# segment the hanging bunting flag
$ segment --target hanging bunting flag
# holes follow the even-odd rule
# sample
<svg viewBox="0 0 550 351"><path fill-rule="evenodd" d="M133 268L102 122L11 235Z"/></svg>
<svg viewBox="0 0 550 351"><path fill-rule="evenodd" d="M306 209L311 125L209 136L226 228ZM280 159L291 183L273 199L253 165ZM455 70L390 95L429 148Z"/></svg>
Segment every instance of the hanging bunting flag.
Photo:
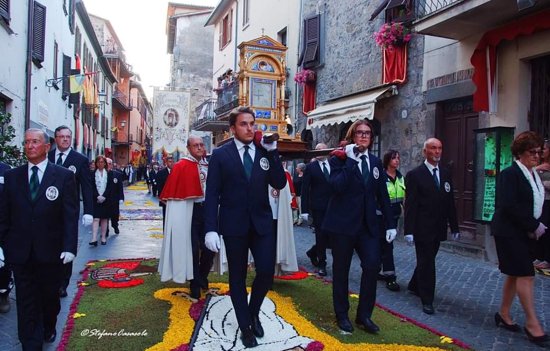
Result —
<svg viewBox="0 0 550 351"><path fill-rule="evenodd" d="M70 86L70 93L72 94L82 92L84 87L83 85L86 77L85 75L71 75L69 76Z"/></svg>

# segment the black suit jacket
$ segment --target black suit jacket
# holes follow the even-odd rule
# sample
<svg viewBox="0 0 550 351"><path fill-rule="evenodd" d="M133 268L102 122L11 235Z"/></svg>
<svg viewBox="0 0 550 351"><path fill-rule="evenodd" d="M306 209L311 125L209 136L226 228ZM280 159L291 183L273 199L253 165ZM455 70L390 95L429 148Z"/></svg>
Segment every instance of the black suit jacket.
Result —
<svg viewBox="0 0 550 351"><path fill-rule="evenodd" d="M77 197L79 192L82 194L83 208L83 213L86 214L93 215L93 203L94 199L93 196L92 181L90 177L89 164L87 157L71 149L66 158L62 166L72 171L76 177L77 191ZM51 150L48 154L49 161L55 164L55 150Z"/></svg>
<svg viewBox="0 0 550 351"><path fill-rule="evenodd" d="M114 185L115 191L118 197L117 200L117 204L119 199L120 200L124 200L123 181L125 176L124 173L115 169L111 171L113 175L113 180L112 180Z"/></svg>
<svg viewBox="0 0 550 351"><path fill-rule="evenodd" d="M327 181L321 168L318 161L313 161L307 165L302 178L301 205L302 213L310 213L311 210L316 211L326 211L332 193L332 189L328 181Z"/></svg>
<svg viewBox="0 0 550 351"><path fill-rule="evenodd" d="M160 194L161 194L169 174L168 168L166 167L158 172L155 176L159 197L160 199ZM159 201L159 205L161 206L165 206L165 204Z"/></svg>
<svg viewBox="0 0 550 351"><path fill-rule="evenodd" d="M11 168L10 166L2 162L0 162L0 194L2 193L4 184L4 173Z"/></svg>
<svg viewBox="0 0 550 351"><path fill-rule="evenodd" d="M4 249L6 261L12 264L24 264L30 260L40 263L54 263L59 262L61 252L77 253L77 244L79 205L74 174L68 170L52 163L48 163L38 190L38 194L35 200L31 201L27 164L8 171L4 174L5 184L4 192L0 202L0 246Z"/></svg>
<svg viewBox="0 0 550 351"><path fill-rule="evenodd" d="M431 173L425 164L421 165L408 172L405 178L406 195L405 204L405 214L404 218L405 234L410 234L414 235L415 242L436 240L443 241L447 239L447 229L449 224L453 233L459 232L456 213L452 183L450 175L445 169L438 167L440 178L440 187L438 189Z"/></svg>
<svg viewBox="0 0 550 351"><path fill-rule="evenodd" d="M534 200L531 186L518 165L514 162L511 166L503 170L498 177L496 189L495 211L491 225L491 234L495 236L508 237L526 237L528 232L534 232L537 228L539 224L539 220L533 217L533 204Z"/></svg>
<svg viewBox="0 0 550 351"><path fill-rule="evenodd" d="M280 161L278 151L268 152L260 147L256 147L255 156L250 181L246 177L245 170L235 142L232 141L214 150L209 161L205 200L205 232L215 231L226 237L247 235L252 224L258 234L267 236L274 235L273 217L268 195L268 184L275 189L283 189L287 182L285 172Z"/></svg>

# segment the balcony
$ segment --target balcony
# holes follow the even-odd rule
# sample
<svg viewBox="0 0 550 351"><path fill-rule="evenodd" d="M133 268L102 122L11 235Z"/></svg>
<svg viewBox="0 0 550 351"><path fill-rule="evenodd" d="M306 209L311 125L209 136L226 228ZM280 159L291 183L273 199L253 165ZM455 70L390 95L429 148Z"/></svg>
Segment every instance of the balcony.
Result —
<svg viewBox="0 0 550 351"><path fill-rule="evenodd" d="M224 121L218 119L215 110L217 106L217 99L210 98L199 105L195 110L195 117L192 123L191 128L195 130L202 131L224 131L228 130L228 122L224 120Z"/></svg>
<svg viewBox="0 0 550 351"><path fill-rule="evenodd" d="M129 101L128 96L117 87L113 92L112 96L112 100L115 108L117 108L128 111L131 111L132 109L129 105Z"/></svg>
<svg viewBox="0 0 550 351"><path fill-rule="evenodd" d="M214 111L218 119L225 117L232 109L239 106L239 85L237 81L233 81L233 82L224 87L215 90L218 96L216 107Z"/></svg>
<svg viewBox="0 0 550 351"><path fill-rule="evenodd" d="M526 3L526 1L516 0L415 0L415 7L416 21L413 23L415 31L421 34L460 40L475 34L484 33L489 30L499 26L512 20L541 10L550 6L547 1L539 1L533 6L519 10L518 3Z"/></svg>

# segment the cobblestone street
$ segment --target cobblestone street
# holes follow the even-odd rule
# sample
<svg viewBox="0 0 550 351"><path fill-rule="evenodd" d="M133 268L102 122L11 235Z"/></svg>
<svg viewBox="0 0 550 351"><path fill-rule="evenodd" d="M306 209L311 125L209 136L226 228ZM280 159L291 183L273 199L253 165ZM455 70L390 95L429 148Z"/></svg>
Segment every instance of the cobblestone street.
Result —
<svg viewBox="0 0 550 351"><path fill-rule="evenodd" d="M401 292L390 292L382 281L378 285L378 303L441 332L450 337L459 339L479 351L537 350L541 348L529 343L524 333L513 333L494 326L494 314L498 309L503 278L495 265L471 258L440 251L437 258L437 282L435 305L436 313L430 316L423 313L419 299L405 290L415 265L414 249L401 242L395 244L395 253L398 281L401 286ZM80 276L79 272L89 260L123 258L158 257L162 241L158 234L162 232L162 223L158 220L124 220L120 222L120 235L111 234L107 246L89 247L91 229L80 227L79 250L67 298L62 299L62 309L58 318L56 342L43 349L50 351L55 350L67 318L69 307L76 292L76 283ZM10 351L21 350L17 335L15 295L12 291L11 298L11 311L6 314L0 314L0 350ZM550 279L537 274L535 287L536 309L546 331L550 328ZM309 270L314 270L305 252L312 244L314 237L309 228L304 225L295 229L295 239L299 265ZM143 190L126 190L126 199L125 210L148 208L160 213L158 202ZM356 257L352 264L352 272L350 278L350 288L355 291L359 291L360 266ZM518 324L524 325L523 314L518 301L515 301L512 312ZM328 279L331 274L329 257L329 274Z"/></svg>

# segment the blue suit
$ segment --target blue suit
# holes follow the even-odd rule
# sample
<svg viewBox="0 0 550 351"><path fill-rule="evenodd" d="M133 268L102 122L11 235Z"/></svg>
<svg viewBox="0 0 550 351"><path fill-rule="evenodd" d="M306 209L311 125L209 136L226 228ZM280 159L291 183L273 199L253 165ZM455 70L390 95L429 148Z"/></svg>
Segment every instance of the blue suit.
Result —
<svg viewBox="0 0 550 351"><path fill-rule="evenodd" d="M313 161L308 164L304 172L303 179L301 197L302 209L302 213L311 213L313 216L313 224L315 228L315 245L308 251L308 255L314 251L319 261L319 267L326 268L326 251L328 243L328 239L326 233L322 230L322 226L330 198L332 194L332 189L321 168L319 162ZM327 159L325 162L329 162Z"/></svg>
<svg viewBox="0 0 550 351"><path fill-rule="evenodd" d="M380 251L378 221L376 213L377 208L381 210L386 221L386 228L396 228L392 213L386 183L387 177L380 159L369 153L370 173L366 183L360 170L361 163L351 158L341 159L333 156L330 160L331 171L330 182L333 189L333 195L329 203L323 226L330 236L332 246L333 262L333 303L337 320L347 319L349 307L348 294L348 283L349 271L354 249L361 260L362 271L357 319L370 318L375 304L377 275L380 263Z"/></svg>
<svg viewBox="0 0 550 351"><path fill-rule="evenodd" d="M0 204L0 246L4 249L6 261L13 269L16 286L16 297L18 320L18 334L24 350L41 350L44 338L54 332L60 306L58 290L62 272L62 262L59 255L63 252L70 252L76 255L79 210L74 172L48 162L39 186L36 198L32 201L28 177L28 165L9 170L4 174L5 184L4 192Z"/></svg>
<svg viewBox="0 0 550 351"><path fill-rule="evenodd" d="M251 316L257 316L263 300L273 281L276 249L276 233L274 229L271 209L268 196L268 185L281 190L286 184L286 177L277 151L268 152L261 147L256 148L250 180L247 179L242 161L234 141L232 141L214 150L209 162L205 201L205 232L218 232L223 237L227 253L231 297L240 329L250 328ZM253 255L256 268L256 276L253 283L250 304L247 303L246 281L248 254L249 248Z"/></svg>

